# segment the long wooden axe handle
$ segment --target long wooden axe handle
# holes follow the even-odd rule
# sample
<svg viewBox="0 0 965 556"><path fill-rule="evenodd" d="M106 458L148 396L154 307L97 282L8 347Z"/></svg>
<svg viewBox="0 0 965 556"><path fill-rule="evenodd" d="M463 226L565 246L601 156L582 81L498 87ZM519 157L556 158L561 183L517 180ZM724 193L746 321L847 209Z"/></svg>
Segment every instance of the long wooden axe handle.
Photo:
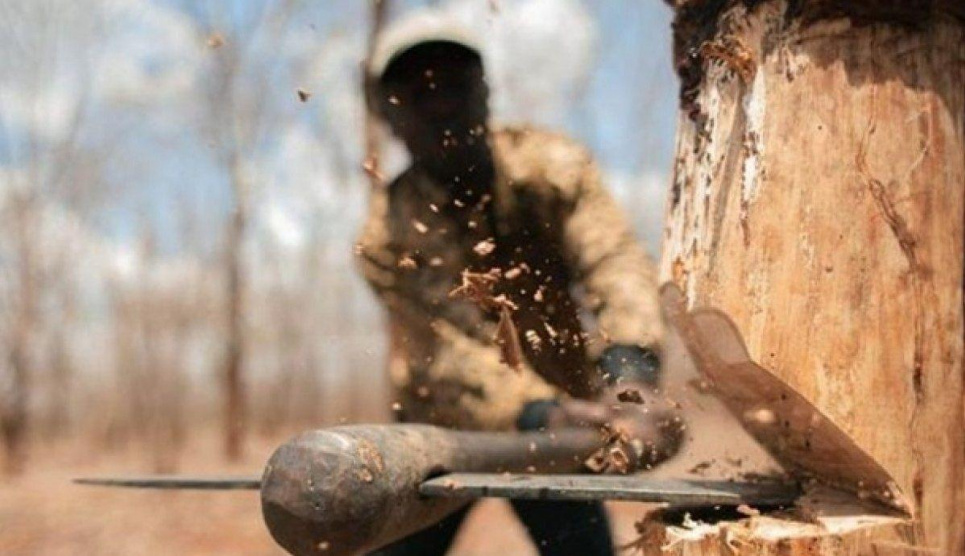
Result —
<svg viewBox="0 0 965 556"><path fill-rule="evenodd" d="M328 556L351 555L381 547L438 521L467 503L470 497L431 498L420 495L419 488L425 480L450 472L571 472L581 469L584 460L603 445L603 436L594 429L565 429L553 432L513 433L458 432L425 425L381 425L377 426L347 426L304 433L281 446L269 459L261 484L261 496L264 519L274 539L295 556L324 553Z"/></svg>

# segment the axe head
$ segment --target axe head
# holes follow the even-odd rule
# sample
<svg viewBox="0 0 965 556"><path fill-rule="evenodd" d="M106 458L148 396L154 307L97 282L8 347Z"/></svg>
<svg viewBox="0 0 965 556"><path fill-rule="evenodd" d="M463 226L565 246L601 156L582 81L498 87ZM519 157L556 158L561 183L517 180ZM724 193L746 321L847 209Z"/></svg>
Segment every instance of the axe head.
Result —
<svg viewBox="0 0 965 556"><path fill-rule="evenodd" d="M687 309L684 296L676 286L668 284L661 287L661 299L667 321L682 339L686 350L700 374L707 380L712 390L745 429L784 469L803 482L813 481L852 493L863 499L869 499L910 514L910 505L898 488L896 482L886 470L805 397L779 378L752 360L737 326L724 312L711 308Z"/></svg>

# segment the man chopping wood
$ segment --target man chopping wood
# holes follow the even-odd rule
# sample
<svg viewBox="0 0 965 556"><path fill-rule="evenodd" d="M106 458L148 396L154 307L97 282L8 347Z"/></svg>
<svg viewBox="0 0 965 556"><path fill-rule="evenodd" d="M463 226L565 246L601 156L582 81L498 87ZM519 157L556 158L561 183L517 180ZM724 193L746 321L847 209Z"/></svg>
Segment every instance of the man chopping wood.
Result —
<svg viewBox="0 0 965 556"><path fill-rule="evenodd" d="M424 14L391 27L380 38L368 69L368 101L410 151L411 165L389 185L373 193L368 219L357 247L363 274L386 307L390 324L390 372L399 420L463 429L507 431L579 424L604 427L610 433L622 435L631 453L599 458L594 466L616 471L657 463L675 452L680 436L679 419L662 406L655 392L659 383L662 324L652 264L621 211L602 183L600 170L586 150L563 136L531 128L491 128L481 50L472 33L443 18ZM512 505L542 555L612 555L613 551L607 519L601 504L517 501ZM444 555L467 511L463 510L430 528L377 552L383 555Z"/></svg>

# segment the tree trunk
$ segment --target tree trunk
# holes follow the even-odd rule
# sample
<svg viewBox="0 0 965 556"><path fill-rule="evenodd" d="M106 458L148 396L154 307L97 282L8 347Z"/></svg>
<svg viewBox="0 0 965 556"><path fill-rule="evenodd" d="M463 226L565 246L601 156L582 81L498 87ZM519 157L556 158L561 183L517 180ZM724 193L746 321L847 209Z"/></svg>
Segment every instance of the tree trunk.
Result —
<svg viewBox="0 0 965 556"><path fill-rule="evenodd" d="M380 160L382 147L381 135L377 115L370 100L366 104L365 116L363 124L364 154L363 168L367 174L371 188L374 190L384 186L384 177L381 172ZM369 12L371 22L367 39L366 58L362 65L362 84L363 94L367 98L372 92L373 83L369 83L370 77L368 71L369 65L376 48L378 38L384 26L389 7L389 0L373 0Z"/></svg>
<svg viewBox="0 0 965 556"><path fill-rule="evenodd" d="M5 449L4 472L9 475L17 475L23 472L27 457L27 436L29 424L29 406L32 369L33 344L38 310L36 234L36 199L30 192L22 195L14 195L13 204L18 276L17 281L16 309L14 313L9 344L8 364L13 376L5 399L0 400L0 423Z"/></svg>
<svg viewBox="0 0 965 556"><path fill-rule="evenodd" d="M965 408L963 404L963 218L965 182L965 5L955 0L832 1L828 0L676 1L675 54L682 85L675 165L661 268L662 276L682 288L691 307L712 306L729 313L744 336L753 359L806 396L887 469L916 508L911 524L848 522L843 529L798 531L797 524L769 518L751 519L769 526L734 545L732 523L704 531L698 539L660 529L654 542L670 542L673 554L899 554L924 552L954 555L965 554Z"/></svg>
<svg viewBox="0 0 965 556"><path fill-rule="evenodd" d="M245 355L245 273L243 253L248 217L248 189L246 179L242 174L241 163L233 150L230 160L235 206L228 225L226 245L226 311L227 331L223 381L225 399L224 416L224 448L226 457L232 461L242 460L244 453L244 436L247 418L244 375Z"/></svg>

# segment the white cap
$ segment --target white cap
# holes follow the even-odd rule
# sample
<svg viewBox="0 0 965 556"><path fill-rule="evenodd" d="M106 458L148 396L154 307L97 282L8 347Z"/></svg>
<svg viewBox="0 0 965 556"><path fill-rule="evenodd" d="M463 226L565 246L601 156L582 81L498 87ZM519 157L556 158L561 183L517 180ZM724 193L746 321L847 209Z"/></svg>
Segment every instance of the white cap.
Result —
<svg viewBox="0 0 965 556"><path fill-rule="evenodd" d="M368 73L374 77L380 77L394 59L407 50L417 45L428 42L451 42L464 47L482 56L482 44L477 35L457 21L435 10L424 9L415 11L392 24L377 37L375 49L368 66Z"/></svg>

